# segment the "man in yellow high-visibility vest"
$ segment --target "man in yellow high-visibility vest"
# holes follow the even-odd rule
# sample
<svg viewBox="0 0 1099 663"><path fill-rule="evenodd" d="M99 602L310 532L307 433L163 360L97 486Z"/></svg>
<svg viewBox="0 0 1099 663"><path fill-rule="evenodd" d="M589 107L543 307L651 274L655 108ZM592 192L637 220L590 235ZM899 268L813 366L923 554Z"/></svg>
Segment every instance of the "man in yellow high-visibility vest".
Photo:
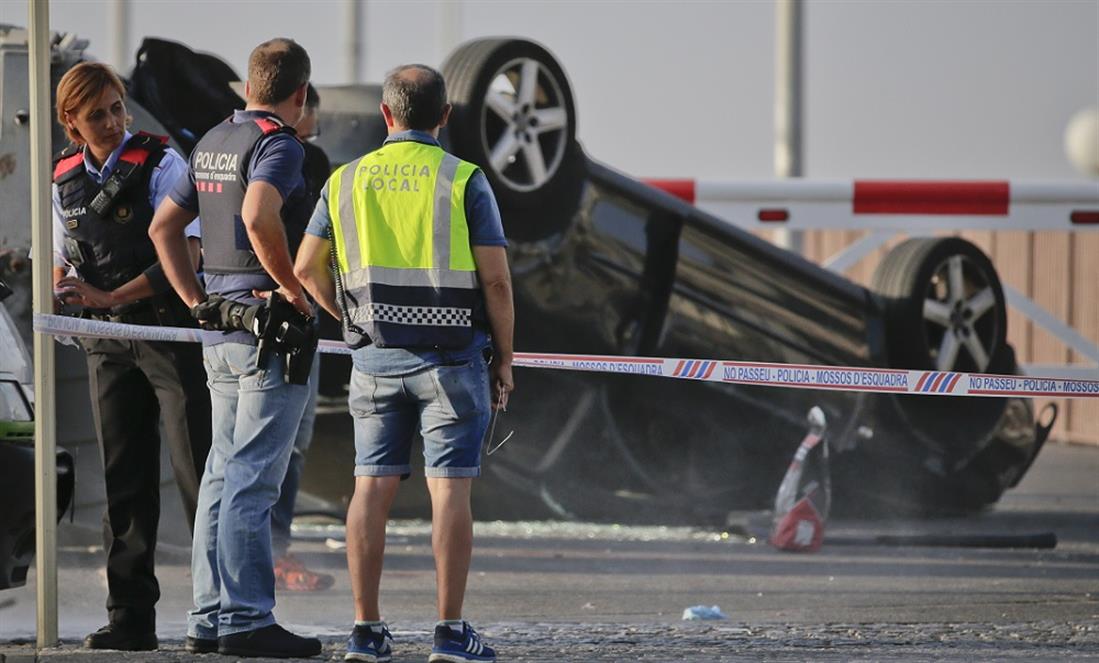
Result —
<svg viewBox="0 0 1099 663"><path fill-rule="evenodd" d="M392 655L388 630L381 620L378 597L387 517L400 480L409 476L411 443L418 429L424 440L425 472L432 503L432 542L436 561L438 617L430 661L494 661L495 656L461 614L472 549L471 480L480 473L481 445L493 408L504 408L513 384L512 368L514 312L503 230L495 199L480 168L446 153L436 140L450 113L443 77L424 65L406 65L391 71L384 81L381 109L390 134L382 147L335 171L325 186L296 258L295 274L323 307L342 321L346 343L354 349L349 406L355 420L356 484L347 517L348 560L357 618L348 643L347 660L386 661Z"/></svg>

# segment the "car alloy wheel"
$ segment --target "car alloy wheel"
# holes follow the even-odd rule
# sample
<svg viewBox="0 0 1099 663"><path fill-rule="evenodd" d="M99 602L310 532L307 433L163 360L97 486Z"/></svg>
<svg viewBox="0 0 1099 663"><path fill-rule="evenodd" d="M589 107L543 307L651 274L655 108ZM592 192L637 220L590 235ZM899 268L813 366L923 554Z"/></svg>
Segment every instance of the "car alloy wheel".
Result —
<svg viewBox="0 0 1099 663"><path fill-rule="evenodd" d="M997 304L997 298L987 276L974 262L963 255L951 255L935 268L923 305L923 316L929 344L938 370L951 370L958 366L961 353L967 352L977 371L985 371L988 367L996 338L1001 334L995 316L991 315Z"/></svg>
<svg viewBox="0 0 1099 663"><path fill-rule="evenodd" d="M453 109L446 133L450 149L458 156L479 165L487 176L503 212L521 209L548 215L559 221L576 207L587 162L575 141L576 117L572 94L566 75L552 54L539 44L528 40L488 38L467 42L450 55L442 68ZM520 220L525 229L537 221L525 213Z"/></svg>
<svg viewBox="0 0 1099 663"><path fill-rule="evenodd" d="M881 299L886 331L885 345L889 364L894 368L988 372L1013 370L1002 361L1006 344L1006 305L999 279L991 262L975 245L959 237L911 238L895 247L883 260L874 274L873 289Z"/></svg>
<svg viewBox="0 0 1099 663"><path fill-rule="evenodd" d="M568 115L560 85L546 66L532 58L518 58L507 63L496 72L487 91L482 109L482 135L490 166L498 176L516 190L529 191L544 186L560 166L567 143Z"/></svg>

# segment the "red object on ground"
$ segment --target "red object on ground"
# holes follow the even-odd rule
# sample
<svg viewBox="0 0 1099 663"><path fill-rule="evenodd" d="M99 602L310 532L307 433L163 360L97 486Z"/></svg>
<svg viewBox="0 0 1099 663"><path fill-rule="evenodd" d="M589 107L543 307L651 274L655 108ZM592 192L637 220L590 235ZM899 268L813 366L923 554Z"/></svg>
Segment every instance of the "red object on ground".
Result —
<svg viewBox="0 0 1099 663"><path fill-rule="evenodd" d="M302 561L292 555L288 554L275 559L274 570L277 590L296 592L310 592L326 590L334 584L334 576L327 574L314 572L307 569Z"/></svg>
<svg viewBox="0 0 1099 663"><path fill-rule="evenodd" d="M780 550L800 552L815 552L820 549L823 539L824 525L823 520L808 496L799 500L794 507L776 522L772 531L770 543Z"/></svg>

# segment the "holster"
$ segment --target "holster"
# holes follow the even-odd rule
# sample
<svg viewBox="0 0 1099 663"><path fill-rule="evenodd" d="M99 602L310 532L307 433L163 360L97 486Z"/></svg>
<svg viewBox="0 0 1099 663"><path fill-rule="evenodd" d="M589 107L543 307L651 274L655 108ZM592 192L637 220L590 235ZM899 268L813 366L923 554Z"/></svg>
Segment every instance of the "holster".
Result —
<svg viewBox="0 0 1099 663"><path fill-rule="evenodd" d="M263 322L254 329L257 336L257 366L266 367L272 353L282 353L285 364L285 382L293 384L307 385L318 343L318 337L314 318L300 313L288 302L276 293L272 291L262 315Z"/></svg>
<svg viewBox="0 0 1099 663"><path fill-rule="evenodd" d="M318 336L316 326L309 323L305 338L301 346L292 350L286 350L286 382L293 384L307 384L318 345Z"/></svg>

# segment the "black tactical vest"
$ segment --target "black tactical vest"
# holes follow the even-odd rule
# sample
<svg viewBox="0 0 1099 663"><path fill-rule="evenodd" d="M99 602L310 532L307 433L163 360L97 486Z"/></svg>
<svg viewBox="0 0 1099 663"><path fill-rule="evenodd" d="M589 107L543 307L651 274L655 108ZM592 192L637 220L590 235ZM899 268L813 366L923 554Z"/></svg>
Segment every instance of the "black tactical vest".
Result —
<svg viewBox="0 0 1099 663"><path fill-rule="evenodd" d="M199 141L191 155L190 161L198 196L204 258L204 270L211 274L266 274L254 252L241 216L242 205L249 181L249 165L256 147L263 137L282 132L296 135L294 131L272 113L250 121L235 123L231 118L214 127ZM308 221L308 212L297 201L286 200L282 208L282 218L293 257ZM304 191L297 198L304 200Z"/></svg>
<svg viewBox="0 0 1099 663"><path fill-rule="evenodd" d="M53 182L57 185L66 237L65 253L87 283L102 290L111 291L140 275L158 260L154 246L147 233L154 212L150 199L149 184L152 172L164 156L167 138L140 133L131 137L124 147L113 171L100 186L85 170L83 149L72 146L55 156Z"/></svg>

